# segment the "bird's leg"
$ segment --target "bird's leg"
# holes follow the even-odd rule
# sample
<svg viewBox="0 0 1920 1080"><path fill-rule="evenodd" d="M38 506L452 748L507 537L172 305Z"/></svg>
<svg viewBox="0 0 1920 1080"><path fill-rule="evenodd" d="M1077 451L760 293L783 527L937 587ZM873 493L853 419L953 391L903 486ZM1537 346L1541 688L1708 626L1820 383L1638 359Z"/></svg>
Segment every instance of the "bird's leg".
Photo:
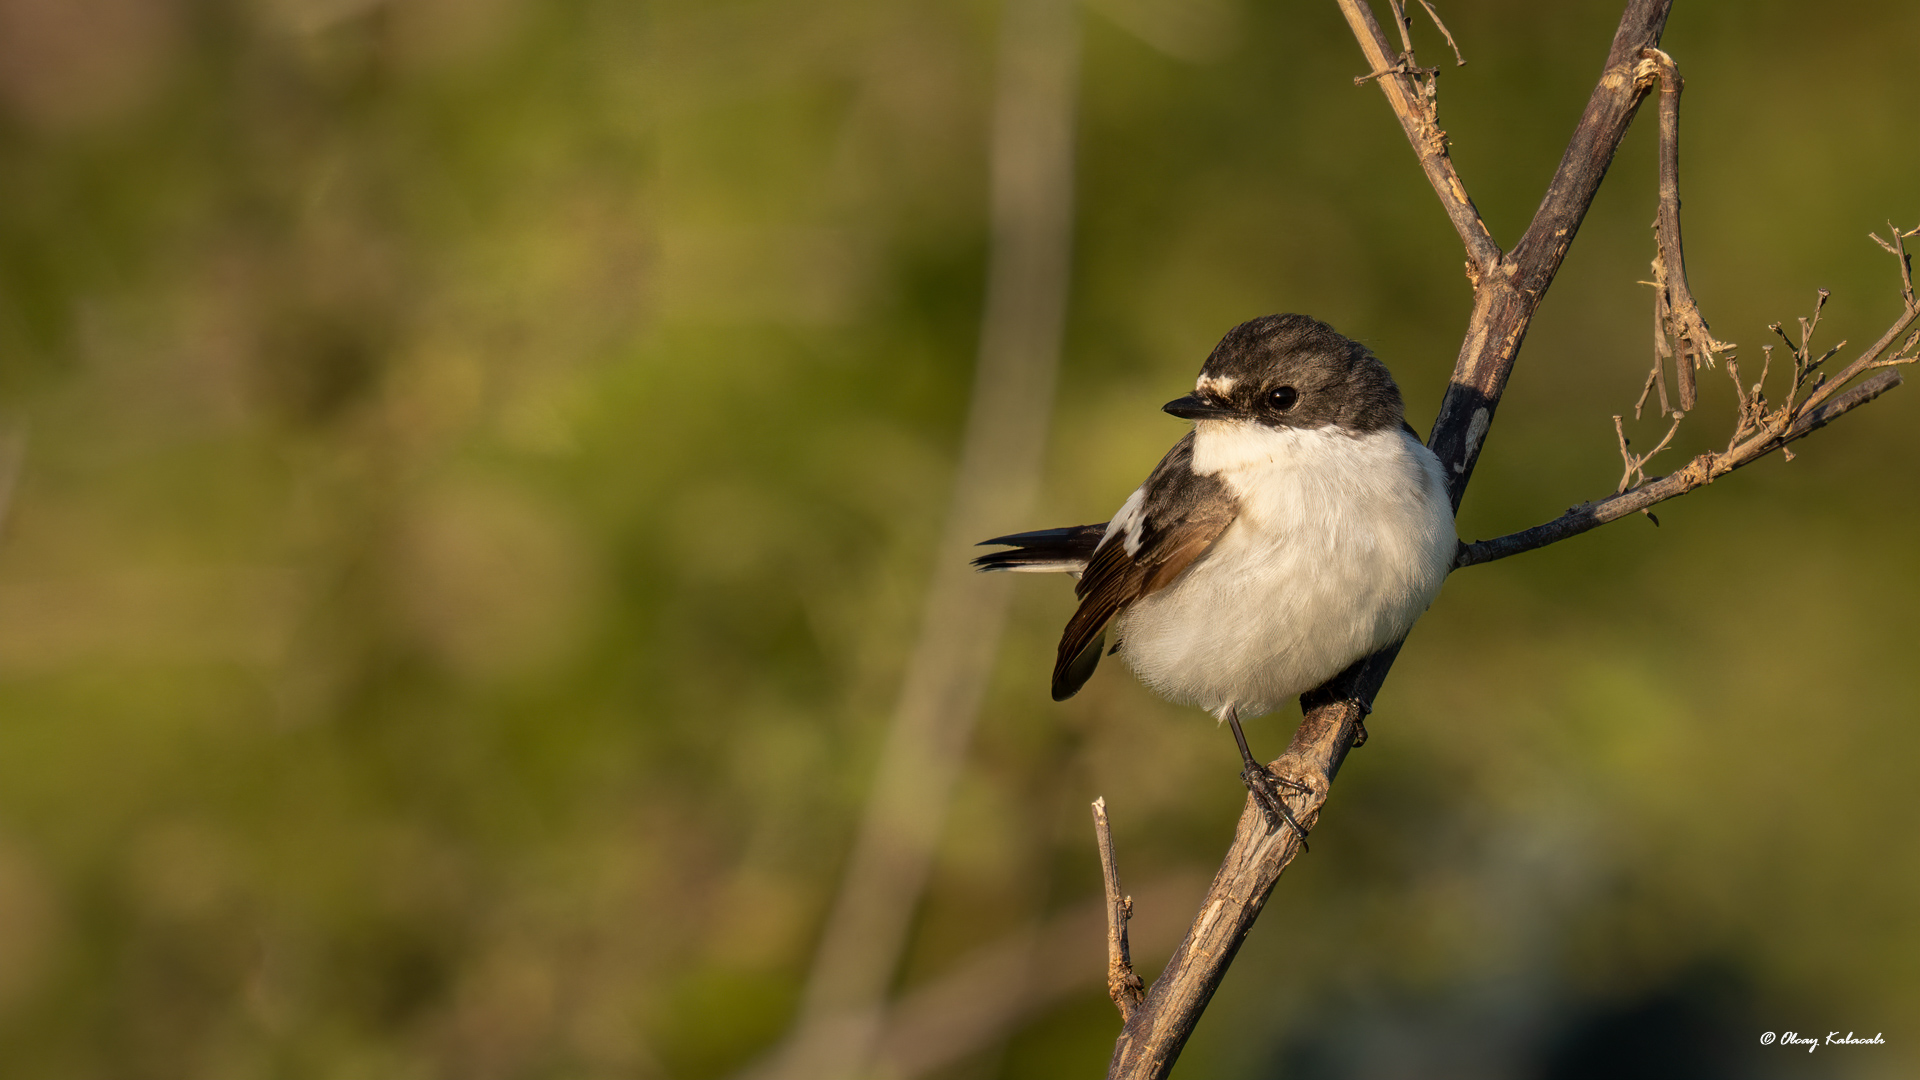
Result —
<svg viewBox="0 0 1920 1080"><path fill-rule="evenodd" d="M1282 820L1293 828L1300 838L1302 851L1308 850L1307 839L1308 834L1281 799L1276 785L1289 787L1310 795L1311 788L1274 774L1256 760L1252 754L1237 716L1237 707L1229 703L1225 716L1234 736L1243 760L1242 779L1246 786L1266 812L1273 827L1278 831Z"/></svg>

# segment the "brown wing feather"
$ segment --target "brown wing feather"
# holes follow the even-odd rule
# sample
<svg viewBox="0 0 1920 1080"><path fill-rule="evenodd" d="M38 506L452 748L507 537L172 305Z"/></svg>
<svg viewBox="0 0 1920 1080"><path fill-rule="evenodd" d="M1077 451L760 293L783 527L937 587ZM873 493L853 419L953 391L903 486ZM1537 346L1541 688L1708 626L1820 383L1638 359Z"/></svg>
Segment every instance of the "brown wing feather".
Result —
<svg viewBox="0 0 1920 1080"><path fill-rule="evenodd" d="M1098 650L1108 624L1134 601L1168 585L1205 553L1237 515L1236 503L1216 477L1195 475L1191 469L1193 434L1189 433L1170 451L1143 486L1146 494L1138 511L1138 545L1131 554L1127 549L1129 522L1122 518L1095 552L1075 590L1082 602L1064 629L1058 650L1052 688L1054 700L1063 700L1080 690L1098 662Z"/></svg>

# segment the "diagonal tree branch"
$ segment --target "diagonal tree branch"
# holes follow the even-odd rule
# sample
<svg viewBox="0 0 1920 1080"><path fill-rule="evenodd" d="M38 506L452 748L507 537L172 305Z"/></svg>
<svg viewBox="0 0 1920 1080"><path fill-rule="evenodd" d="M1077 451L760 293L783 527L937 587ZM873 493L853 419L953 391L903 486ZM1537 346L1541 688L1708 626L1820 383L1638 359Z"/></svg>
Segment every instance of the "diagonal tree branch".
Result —
<svg viewBox="0 0 1920 1080"><path fill-rule="evenodd" d="M1499 255L1447 159L1430 92L1418 97L1410 48L1392 62L1377 24L1362 0L1337 0L1464 244L1475 294L1471 320L1429 444L1446 467L1451 500L1458 508L1534 313L1555 276L1638 106L1656 81L1662 85L1662 199L1658 233L1663 329L1683 344L1676 366L1691 375L1692 358L1731 348L1711 338L1687 289L1678 226L1677 109L1680 80L1670 59L1657 48L1672 0L1629 0L1595 89L1532 222L1512 253ZM1805 400L1796 404L1795 395L1833 351L1814 358L1810 342L1814 323L1804 319L1786 404L1768 411L1758 383L1747 391L1730 352L1726 363L1740 402L1740 420L1726 452L1699 456L1676 473L1570 511L1560 519L1518 534L1462 547L1457 566L1486 562L1557 541L1692 490L1791 443L1900 383L1897 372L1876 370L1920 358L1920 332L1887 357L1886 352L1920 313L1902 241L1913 234L1896 229L1883 245L1900 259L1906 311L1881 340L1832 381L1816 381ZM1234 839L1187 937L1140 1004L1127 1011L1109 1071L1109 1078L1166 1077L1275 884L1300 847L1295 830L1271 831L1266 813L1249 797ZM1293 803L1294 815L1311 828L1347 752L1365 736L1363 721L1399 650L1398 644L1358 662L1328 684L1302 697L1304 716L1286 751L1269 768L1308 791ZM1640 477L1648 453L1630 463L1629 480ZM1693 389L1682 382L1683 403L1692 405ZM1847 381L1875 372L1844 391Z"/></svg>
<svg viewBox="0 0 1920 1080"><path fill-rule="evenodd" d="M1644 49L1657 47L1672 0L1629 0L1600 77L1536 214L1515 249L1475 288L1474 307L1454 372L1428 443L1447 468L1452 503L1458 507L1534 313L1553 280L1647 88L1634 77Z"/></svg>
<svg viewBox="0 0 1920 1080"><path fill-rule="evenodd" d="M1370 66L1370 74L1361 79L1376 78L1420 160L1421 165L1467 250L1469 278L1474 280L1501 260L1501 252L1472 202L1448 154L1446 134L1439 126L1430 82L1424 90L1417 80L1410 45L1398 58L1391 56L1390 45L1365 0L1337 0ZM1397 13L1405 40L1404 18ZM1440 26L1450 45L1453 38Z"/></svg>
<svg viewBox="0 0 1920 1080"><path fill-rule="evenodd" d="M1678 471L1613 497L1574 507L1561 517L1523 531L1490 540L1463 544L1455 564L1457 568L1491 562L1558 542L1680 496L1779 449L1901 384L1898 372L1881 371L1840 396L1806 412L1786 434L1774 440L1750 444L1737 453L1724 455L1703 454Z"/></svg>
<svg viewBox="0 0 1920 1080"><path fill-rule="evenodd" d="M1300 850L1300 832L1290 827L1272 832L1262 809L1250 799L1226 856L1188 933L1140 1004L1126 1018L1108 1073L1109 1080L1167 1076L1282 872ZM1311 788L1311 794L1289 799L1295 815L1309 832L1314 827L1332 779L1360 733L1364 709L1358 701L1331 696L1308 710L1284 755L1269 766L1274 772ZM1397 646L1360 662L1350 674L1376 689L1397 650Z"/></svg>

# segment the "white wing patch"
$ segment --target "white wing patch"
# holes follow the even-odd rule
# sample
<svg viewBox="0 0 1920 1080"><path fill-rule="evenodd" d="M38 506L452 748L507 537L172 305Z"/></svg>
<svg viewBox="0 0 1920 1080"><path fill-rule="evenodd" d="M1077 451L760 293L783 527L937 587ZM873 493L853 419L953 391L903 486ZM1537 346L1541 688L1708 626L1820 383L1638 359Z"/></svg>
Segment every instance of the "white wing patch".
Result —
<svg viewBox="0 0 1920 1080"><path fill-rule="evenodd" d="M1085 559L1062 559L1054 561L1043 562L1037 561L992 568L1019 573L1067 573L1076 578L1084 571L1086 564Z"/></svg>
<svg viewBox="0 0 1920 1080"><path fill-rule="evenodd" d="M1143 485L1132 493L1112 519L1101 541L1103 545L1117 534L1122 536L1125 550L1129 556L1137 556L1142 542L1145 520L1144 507L1147 487Z"/></svg>

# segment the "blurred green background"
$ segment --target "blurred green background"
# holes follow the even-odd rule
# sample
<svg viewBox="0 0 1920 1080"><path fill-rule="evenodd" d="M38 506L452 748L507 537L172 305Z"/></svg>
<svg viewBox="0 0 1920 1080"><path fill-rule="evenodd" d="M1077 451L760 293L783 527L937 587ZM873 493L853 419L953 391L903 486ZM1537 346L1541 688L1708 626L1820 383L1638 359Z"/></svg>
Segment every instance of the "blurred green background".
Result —
<svg viewBox="0 0 1920 1080"><path fill-rule="evenodd" d="M0 9L0 805L0 1071L15 1077L726 1077L770 1049L791 1020L916 629L972 377L986 252L985 150L999 6L994 0L4 0ZM1185 1077L1899 1076L1920 1071L1920 841L1916 392L1910 387L1707 491L1552 549L1459 574L1411 638L1307 855L1285 877L1182 1062ZM1103 520L1181 430L1159 412L1231 324L1275 310L1306 311L1365 341L1395 369L1421 430L1437 405L1468 311L1459 248L1331 2L1103 0L1084 9L1075 272L1042 511L1006 529ZM1827 340L1871 341L1899 310L1893 263L1865 234L1920 217L1913 63L1920 9L1906 0L1679 4L1664 41L1685 75L1685 224L1694 293L1745 356L1828 287ZM1107 797L1153 973L1210 875L1243 802L1230 740L1197 712L1165 706L1116 667L1061 707L1044 693L1067 583L1025 578L900 984L931 986L981 948L1098 894L1086 803ZM1654 129L1642 116L1534 329L1460 520L1468 538L1519 529L1612 488L1620 470L1609 418L1632 405L1648 358ZM1503 245L1522 230L1599 69L1620 4L1453 0L1443 10L1470 63L1441 76L1442 118L1471 191ZM1079 981L936 1073L966 1078L1095 1076L1117 1030L1093 936ZM1713 372L1671 462L1725 441L1731 396ZM1762 1053L1760 1031L1885 1033L1887 1046ZM1252 726L1270 755L1288 730L1283 715Z"/></svg>

